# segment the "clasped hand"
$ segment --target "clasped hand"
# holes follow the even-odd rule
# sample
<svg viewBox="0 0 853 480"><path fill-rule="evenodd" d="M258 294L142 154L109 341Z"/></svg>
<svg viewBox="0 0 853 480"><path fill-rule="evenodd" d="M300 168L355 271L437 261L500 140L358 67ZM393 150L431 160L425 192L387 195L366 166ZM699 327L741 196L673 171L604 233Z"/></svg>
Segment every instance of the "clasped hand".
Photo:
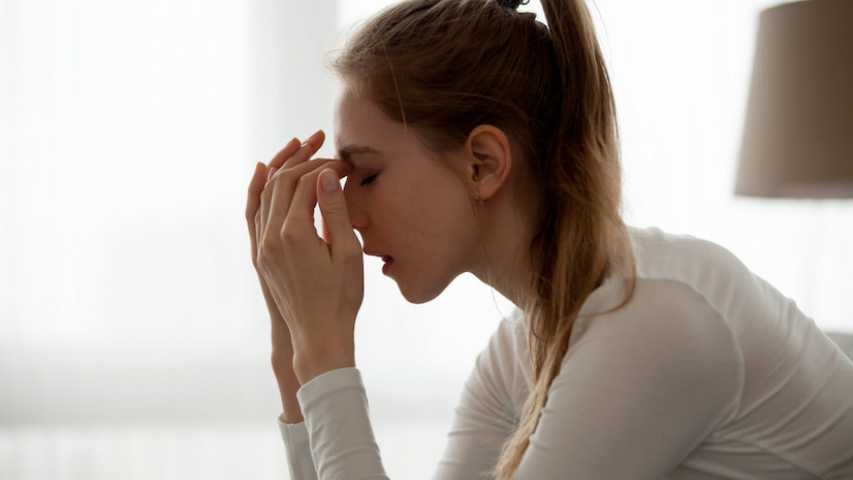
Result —
<svg viewBox="0 0 853 480"><path fill-rule="evenodd" d="M308 159L323 145L324 133L320 130L303 144L294 138L270 162L268 175L264 175L264 169L259 163L251 183L247 214L249 222L254 208L254 233L250 225L253 247L253 262L265 286L286 323L293 349L293 369L300 383L304 384L325 371L354 365L354 329L356 317L363 300L364 269L361 245L353 230L339 178L351 173L349 164L333 159ZM314 227L314 211L318 203L323 221L323 238L319 237ZM332 188L329 192L323 189L323 180L328 179Z"/></svg>

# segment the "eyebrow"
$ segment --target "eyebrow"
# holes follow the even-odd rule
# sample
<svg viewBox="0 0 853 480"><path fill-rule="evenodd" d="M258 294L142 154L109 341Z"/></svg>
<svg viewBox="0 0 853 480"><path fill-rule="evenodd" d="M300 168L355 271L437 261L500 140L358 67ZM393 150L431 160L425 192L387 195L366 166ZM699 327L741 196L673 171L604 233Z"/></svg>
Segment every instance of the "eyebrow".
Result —
<svg viewBox="0 0 853 480"><path fill-rule="evenodd" d="M362 154L370 154L379 156L383 156L382 152L369 146L355 145L348 145L339 149L338 150L338 156L344 161L348 163L354 163L351 158L355 155Z"/></svg>

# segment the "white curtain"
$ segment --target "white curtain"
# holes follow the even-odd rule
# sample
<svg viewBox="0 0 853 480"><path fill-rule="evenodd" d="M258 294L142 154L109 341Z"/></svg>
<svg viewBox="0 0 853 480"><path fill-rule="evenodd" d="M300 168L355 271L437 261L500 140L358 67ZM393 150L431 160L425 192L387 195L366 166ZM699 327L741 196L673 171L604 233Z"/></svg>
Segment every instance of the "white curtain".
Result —
<svg viewBox="0 0 853 480"><path fill-rule="evenodd" d="M340 86L323 64L356 23L391 2L382 0L213 2L0 0L0 293L0 478L178 478L184 476L286 478L283 449L274 424L281 407L269 363L269 320L249 258L249 240L243 215L246 189L255 161L267 162L288 139L324 128L329 139L318 155L332 155L332 107ZM828 330L853 331L853 315L849 306L853 212L850 202L771 201L734 198L733 180L758 10L774 3L766 0L598 1L590 4L613 81L622 133L627 222L706 238L726 246ZM391 476L429 470L438 457L462 382L500 319L513 305L468 274L460 277L436 301L417 306L406 304L393 281L379 272L382 263L372 257L365 260L365 298L356 329L357 363L363 373L383 456ZM522 7L543 16L538 1Z"/></svg>

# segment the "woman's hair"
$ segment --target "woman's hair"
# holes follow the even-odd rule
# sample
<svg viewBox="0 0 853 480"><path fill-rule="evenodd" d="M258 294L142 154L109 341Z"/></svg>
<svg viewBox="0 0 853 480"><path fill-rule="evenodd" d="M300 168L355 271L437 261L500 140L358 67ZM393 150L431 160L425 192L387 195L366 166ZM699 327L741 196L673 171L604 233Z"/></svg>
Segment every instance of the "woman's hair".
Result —
<svg viewBox="0 0 853 480"><path fill-rule="evenodd" d="M636 268L628 229L621 217L621 173L615 105L608 75L589 13L582 0L541 0L548 26L536 20L535 13L521 12L500 5L497 0L408 0L386 8L361 26L330 65L353 91L373 101L388 117L415 131L417 139L439 159L443 153L462 149L470 132L478 125L489 124L504 130L540 195L529 252L531 261L527 295L520 307L528 322L527 337L533 381L517 429L505 443L493 473L499 479L510 479L517 470L566 353L574 322L585 300L609 275L620 273L628 282L627 294L617 310L629 302L635 290Z"/></svg>

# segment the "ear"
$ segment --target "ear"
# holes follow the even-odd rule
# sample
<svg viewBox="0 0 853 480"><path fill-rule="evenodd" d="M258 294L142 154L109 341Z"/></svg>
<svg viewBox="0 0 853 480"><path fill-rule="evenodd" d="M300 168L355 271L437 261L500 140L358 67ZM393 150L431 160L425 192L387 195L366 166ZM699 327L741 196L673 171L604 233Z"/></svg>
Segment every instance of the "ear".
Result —
<svg viewBox="0 0 853 480"><path fill-rule="evenodd" d="M512 168L512 151L508 138L502 130L492 125L479 125L472 130L467 139L465 147L466 157L464 179L471 193L477 192L482 200L486 200L494 196L507 181Z"/></svg>

